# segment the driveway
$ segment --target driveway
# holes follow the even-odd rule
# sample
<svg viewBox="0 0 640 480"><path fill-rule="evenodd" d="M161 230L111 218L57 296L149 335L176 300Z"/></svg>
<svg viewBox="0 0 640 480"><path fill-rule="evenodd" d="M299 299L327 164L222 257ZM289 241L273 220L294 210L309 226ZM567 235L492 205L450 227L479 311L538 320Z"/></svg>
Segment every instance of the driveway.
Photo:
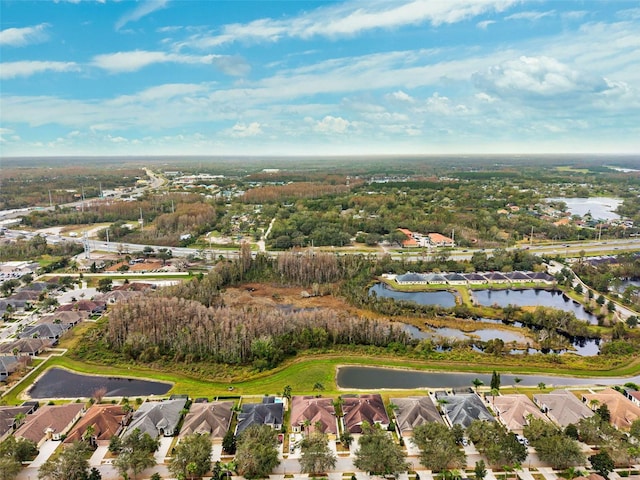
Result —
<svg viewBox="0 0 640 480"><path fill-rule="evenodd" d="M92 467L101 465L103 459L108 451L108 446L104 445L106 446L98 446L90 458L89 461L90 466Z"/></svg>
<svg viewBox="0 0 640 480"><path fill-rule="evenodd" d="M170 448L173 442L174 438L172 437L160 437L160 446L158 450L154 455L154 457L158 464L164 464Z"/></svg>
<svg viewBox="0 0 640 480"><path fill-rule="evenodd" d="M31 468L39 468L54 452L61 444L61 441L46 440L44 444L39 448L39 454L30 465Z"/></svg>

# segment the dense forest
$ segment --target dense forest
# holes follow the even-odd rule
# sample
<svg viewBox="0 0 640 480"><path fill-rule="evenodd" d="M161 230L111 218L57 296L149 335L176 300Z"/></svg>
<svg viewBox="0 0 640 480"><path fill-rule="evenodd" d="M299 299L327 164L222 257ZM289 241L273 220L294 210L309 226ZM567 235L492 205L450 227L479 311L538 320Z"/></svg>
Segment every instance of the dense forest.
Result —
<svg viewBox="0 0 640 480"><path fill-rule="evenodd" d="M197 302L174 298L157 297L151 300L147 298L138 298L117 304L109 314L108 342L110 347L125 353L131 358L147 362L169 354L179 361L186 359L190 361L205 360L230 364L246 364L250 362L258 369L273 368L284 358L310 348L322 348L338 344L372 345L385 346L391 342L408 343L408 336L399 329L395 330L378 322L353 317L329 310L299 311L248 308L232 309L227 307L209 308Z"/></svg>
<svg viewBox="0 0 640 480"><path fill-rule="evenodd" d="M10 166L6 164L0 171L0 182L3 186L0 190L0 210L40 206L49 206L50 200L54 205L68 203L80 200L83 191L86 199L98 197L100 193L100 189L105 190L120 187L133 187L138 179L146 177L145 172L140 169L121 165L112 169L104 166L95 166L77 165L73 167L53 167L49 165L42 167Z"/></svg>

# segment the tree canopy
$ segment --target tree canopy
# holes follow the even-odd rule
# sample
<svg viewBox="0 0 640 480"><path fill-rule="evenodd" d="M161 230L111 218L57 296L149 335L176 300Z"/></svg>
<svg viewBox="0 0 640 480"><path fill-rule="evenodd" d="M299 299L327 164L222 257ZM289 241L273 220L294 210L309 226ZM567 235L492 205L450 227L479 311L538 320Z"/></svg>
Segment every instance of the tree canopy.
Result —
<svg viewBox="0 0 640 480"><path fill-rule="evenodd" d="M277 435L268 425L253 425L244 430L241 435L237 438L237 449L236 456L238 464L238 473L248 479L264 477L270 474L279 463L277 444Z"/></svg>
<svg viewBox="0 0 640 480"><path fill-rule="evenodd" d="M363 422L362 427L363 433L359 440L359 448L355 453L354 466L362 470L379 475L392 475L396 476L400 473L408 470L410 466L406 461L405 454L401 447L390 438L389 432L382 430L379 425L373 425Z"/></svg>

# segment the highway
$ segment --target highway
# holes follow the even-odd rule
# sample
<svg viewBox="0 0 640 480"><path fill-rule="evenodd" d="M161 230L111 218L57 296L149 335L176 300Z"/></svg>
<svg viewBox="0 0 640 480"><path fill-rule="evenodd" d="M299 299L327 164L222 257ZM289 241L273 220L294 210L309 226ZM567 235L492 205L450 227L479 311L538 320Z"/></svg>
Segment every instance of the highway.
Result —
<svg viewBox="0 0 640 480"><path fill-rule="evenodd" d="M640 238L636 237L632 239L621 239L601 241L586 241L557 244L534 245L523 247L508 247L507 250L521 249L537 255L558 255L564 257L578 257L583 251L585 256L593 256L626 252L640 251ZM170 248L174 257L185 257L193 255L221 256L231 258L237 256L239 250L183 247L169 247L164 246L114 242L105 242L89 239L89 246L91 251L100 252L132 254L136 252L142 252L145 247L151 247L156 251L163 248ZM418 251L414 250L378 252L378 256L387 253L396 259L402 259L413 261L429 258L443 252L439 249L433 249L429 251ZM459 249L448 249L449 257L456 260L469 260L475 252L481 251L490 255L494 249ZM54 244L64 241L82 243L84 238L56 235L46 235L47 242ZM31 238L39 233L31 231L8 229L4 234L10 238L24 237ZM350 251L335 249L337 254L370 254L371 252ZM272 255L279 255L282 251L267 251ZM321 251L317 247L315 251Z"/></svg>

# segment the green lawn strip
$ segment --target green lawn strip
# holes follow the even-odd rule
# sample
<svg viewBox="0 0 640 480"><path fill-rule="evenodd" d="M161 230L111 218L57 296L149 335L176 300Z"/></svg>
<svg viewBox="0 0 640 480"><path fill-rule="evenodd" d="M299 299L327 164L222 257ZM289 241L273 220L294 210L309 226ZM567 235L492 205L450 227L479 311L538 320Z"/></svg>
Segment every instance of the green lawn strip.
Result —
<svg viewBox="0 0 640 480"><path fill-rule="evenodd" d="M336 368L341 365L376 366L394 368L401 368L425 371L448 372L490 373L495 370L501 373L558 375L574 377L595 376L630 376L638 373L640 361L636 359L622 367L606 371L580 370L563 368L558 371L536 367L502 366L490 363L485 364L462 362L423 362L376 356L350 356L342 355L311 355L297 358L276 369L258 374L245 380L233 381L220 381L192 378L182 372L171 372L155 370L139 366L107 366L82 362L66 357L52 357L41 368L41 372L50 367L61 367L85 374L119 376L169 382L175 384L167 394L188 394L192 397L224 395L229 393L232 386L234 395L261 395L281 392L285 385L291 385L295 394L311 394L336 395L345 392L338 389L335 382ZM18 387L3 399L6 404L19 403L19 394L30 386L32 381ZM313 390L317 384L321 384L325 390ZM403 396L411 390L397 390Z"/></svg>

